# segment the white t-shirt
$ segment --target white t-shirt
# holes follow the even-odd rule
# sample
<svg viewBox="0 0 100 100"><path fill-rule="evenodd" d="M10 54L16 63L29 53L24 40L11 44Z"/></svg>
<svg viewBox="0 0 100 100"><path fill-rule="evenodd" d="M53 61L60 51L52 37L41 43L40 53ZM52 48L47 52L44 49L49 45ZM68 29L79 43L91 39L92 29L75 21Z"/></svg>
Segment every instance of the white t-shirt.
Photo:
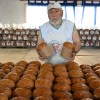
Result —
<svg viewBox="0 0 100 100"><path fill-rule="evenodd" d="M61 51L63 43L67 41L73 43L72 39L72 35L74 27L74 23L68 20L63 20L63 22L59 28L56 28L53 26L48 22L44 24L41 26L40 27L41 34L43 39L44 39L44 43L45 42L52 45L52 46L54 50L53 54L49 57L46 61L54 65L57 64L59 64L67 62L68 60L64 58L60 55L61 53Z"/></svg>

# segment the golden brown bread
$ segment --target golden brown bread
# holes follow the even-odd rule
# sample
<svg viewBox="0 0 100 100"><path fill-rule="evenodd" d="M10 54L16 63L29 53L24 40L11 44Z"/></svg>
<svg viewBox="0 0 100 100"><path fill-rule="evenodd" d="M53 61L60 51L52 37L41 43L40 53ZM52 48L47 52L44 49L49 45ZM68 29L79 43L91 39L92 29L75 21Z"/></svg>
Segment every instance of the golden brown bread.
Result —
<svg viewBox="0 0 100 100"><path fill-rule="evenodd" d="M35 98L34 100L53 100L51 96L44 95L46 96L40 96Z"/></svg>
<svg viewBox="0 0 100 100"><path fill-rule="evenodd" d="M16 85L16 87L27 88L32 89L34 86L34 81L30 80L32 79L25 78L21 78L23 79L20 79Z"/></svg>
<svg viewBox="0 0 100 100"><path fill-rule="evenodd" d="M73 93L73 96L74 100L80 100L84 98L92 98L93 100L93 96L92 93L88 92L90 91L79 90L81 91L77 91Z"/></svg>
<svg viewBox="0 0 100 100"><path fill-rule="evenodd" d="M59 76L60 78L60 76L64 77L68 77L68 72L66 71L59 70L55 70L54 72L54 76Z"/></svg>
<svg viewBox="0 0 100 100"><path fill-rule="evenodd" d="M51 49L48 45L47 43L43 42L44 43L40 43L36 48L37 52L38 53L40 57L47 58L52 54L52 50Z"/></svg>
<svg viewBox="0 0 100 100"><path fill-rule="evenodd" d="M78 78L71 78L71 80L72 84L77 83L86 83L86 80L84 78L80 78L76 77Z"/></svg>
<svg viewBox="0 0 100 100"><path fill-rule="evenodd" d="M55 77L55 83L60 83L63 84L61 83L67 84L71 84L71 82L70 78L66 77L65 77L59 76L61 77Z"/></svg>
<svg viewBox="0 0 100 100"><path fill-rule="evenodd" d="M47 43L43 42L39 44L36 48L37 51L40 51L42 48L47 46Z"/></svg>
<svg viewBox="0 0 100 100"><path fill-rule="evenodd" d="M27 97L25 98L30 98L32 96L32 92L31 89L25 88L18 88L20 87L16 88L13 90L13 95L14 97L18 96Z"/></svg>
<svg viewBox="0 0 100 100"><path fill-rule="evenodd" d="M78 65L78 63L77 63L72 60L69 61L65 63L66 66L73 65Z"/></svg>
<svg viewBox="0 0 100 100"><path fill-rule="evenodd" d="M30 100L30 98L19 96L15 97L13 97L9 100Z"/></svg>
<svg viewBox="0 0 100 100"><path fill-rule="evenodd" d="M0 71L0 78L3 78L6 74L1 70Z"/></svg>
<svg viewBox="0 0 100 100"><path fill-rule="evenodd" d="M44 70L45 71L42 70L41 72L40 70L37 78L42 78L47 79L51 81L55 80L54 79L54 77L53 72Z"/></svg>
<svg viewBox="0 0 100 100"><path fill-rule="evenodd" d="M40 68L41 63L38 61L31 61L27 64L31 65L29 64L35 64L39 66Z"/></svg>
<svg viewBox="0 0 100 100"><path fill-rule="evenodd" d="M84 69L82 70L84 74L92 72L90 73L94 73L95 72L91 69Z"/></svg>
<svg viewBox="0 0 100 100"><path fill-rule="evenodd" d="M90 84L93 80L100 79L96 76L92 76L88 78L87 79L87 83Z"/></svg>
<svg viewBox="0 0 100 100"><path fill-rule="evenodd" d="M52 82L50 80L46 79L38 78L35 82L35 88L44 87L50 89L51 89L52 85Z"/></svg>
<svg viewBox="0 0 100 100"><path fill-rule="evenodd" d="M76 77L84 77L84 75L82 71L83 70L78 69L74 69L70 71L69 71L68 75L69 73L69 77L73 78Z"/></svg>
<svg viewBox="0 0 100 100"><path fill-rule="evenodd" d="M2 93L0 93L0 100L8 100L8 96L6 94Z"/></svg>
<svg viewBox="0 0 100 100"><path fill-rule="evenodd" d="M99 87L95 89L93 93L95 98L98 99L100 99L100 87Z"/></svg>
<svg viewBox="0 0 100 100"><path fill-rule="evenodd" d="M37 76L35 75L37 75L39 70L34 68L35 69L31 69L24 71L23 75L24 74L29 74ZM37 71L36 72L36 70L37 70Z"/></svg>
<svg viewBox="0 0 100 100"><path fill-rule="evenodd" d="M79 66L83 69L81 70L88 69L92 69L90 65L83 64Z"/></svg>
<svg viewBox="0 0 100 100"><path fill-rule="evenodd" d="M86 79L92 76L98 76L93 72L89 72L85 74Z"/></svg>
<svg viewBox="0 0 100 100"><path fill-rule="evenodd" d="M93 89L93 92L96 88L100 87L100 79L96 79L96 80L91 81L89 85L92 91Z"/></svg>
<svg viewBox="0 0 100 100"><path fill-rule="evenodd" d="M45 63L41 65L40 70L53 71L53 66L52 65L48 63Z"/></svg>
<svg viewBox="0 0 100 100"><path fill-rule="evenodd" d="M67 71L65 64L56 64L58 65L54 65L54 70L56 70Z"/></svg>
<svg viewBox="0 0 100 100"><path fill-rule="evenodd" d="M36 79L36 76L31 74L26 74L22 76L21 79L23 78L27 78L32 80L33 81L37 80Z"/></svg>
<svg viewBox="0 0 100 100"><path fill-rule="evenodd" d="M73 43L69 42L64 42L63 46L67 47L68 49L72 49L73 52L75 49L75 47Z"/></svg>
<svg viewBox="0 0 100 100"><path fill-rule="evenodd" d="M75 83L74 85L73 83L71 87L72 91L76 92L74 91L84 90L89 91L90 90L88 86L86 84L82 83Z"/></svg>
<svg viewBox="0 0 100 100"><path fill-rule="evenodd" d="M48 96L52 96L53 92L52 93L51 89L43 88L37 88L33 90L33 97L43 96L47 95Z"/></svg>
<svg viewBox="0 0 100 100"><path fill-rule="evenodd" d="M71 93L67 91L61 91L57 90L59 91L54 91L53 94L53 98L55 98L57 100L60 98L68 98L72 99L73 98Z"/></svg>
<svg viewBox="0 0 100 100"><path fill-rule="evenodd" d="M61 52L61 56L68 59L72 57L72 53L75 51L75 47L74 44L73 44L69 42L64 42Z"/></svg>
<svg viewBox="0 0 100 100"><path fill-rule="evenodd" d="M53 89L56 90L67 91L71 91L71 86L68 84L64 84L56 83L55 85L54 83Z"/></svg>
<svg viewBox="0 0 100 100"><path fill-rule="evenodd" d="M3 79L1 80L0 81L0 86L5 87L7 87L13 89L15 86L15 82L9 79Z"/></svg>
<svg viewBox="0 0 100 100"><path fill-rule="evenodd" d="M95 71L99 69L100 69L100 66L96 66L92 69Z"/></svg>
<svg viewBox="0 0 100 100"><path fill-rule="evenodd" d="M68 71L76 69L80 69L80 66L76 64L72 64L72 65L67 66L67 69Z"/></svg>
<svg viewBox="0 0 100 100"><path fill-rule="evenodd" d="M12 71L13 72L9 72L4 78L6 79L10 79L14 81L16 83L20 78L18 74Z"/></svg>
<svg viewBox="0 0 100 100"><path fill-rule="evenodd" d="M10 88L6 87L0 87L0 93L4 93L5 94L9 97L11 97L12 93L12 90Z"/></svg>
<svg viewBox="0 0 100 100"><path fill-rule="evenodd" d="M80 100L93 100L95 99L89 98L83 98Z"/></svg>
<svg viewBox="0 0 100 100"><path fill-rule="evenodd" d="M39 69L38 65L33 64L35 65L30 64L32 65L28 65L26 69L27 70L31 70L35 72L38 72L39 70Z"/></svg>

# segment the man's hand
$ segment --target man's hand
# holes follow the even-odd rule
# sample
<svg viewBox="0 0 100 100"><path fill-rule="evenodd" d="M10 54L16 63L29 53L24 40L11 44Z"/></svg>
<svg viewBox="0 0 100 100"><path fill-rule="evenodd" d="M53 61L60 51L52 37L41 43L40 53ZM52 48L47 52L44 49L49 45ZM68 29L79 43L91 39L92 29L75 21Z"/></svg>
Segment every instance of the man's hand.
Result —
<svg viewBox="0 0 100 100"><path fill-rule="evenodd" d="M75 53L72 53L72 57L68 59L70 60L74 60L76 55Z"/></svg>
<svg viewBox="0 0 100 100"><path fill-rule="evenodd" d="M44 59L46 58L44 58L40 56L39 55L39 59L42 61L46 60Z"/></svg>

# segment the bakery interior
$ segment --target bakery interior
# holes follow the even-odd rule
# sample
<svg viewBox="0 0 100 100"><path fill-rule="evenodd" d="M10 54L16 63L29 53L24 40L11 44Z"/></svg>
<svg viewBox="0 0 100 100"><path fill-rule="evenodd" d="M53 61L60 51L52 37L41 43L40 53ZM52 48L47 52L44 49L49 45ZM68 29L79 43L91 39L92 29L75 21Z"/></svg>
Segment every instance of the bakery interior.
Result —
<svg viewBox="0 0 100 100"><path fill-rule="evenodd" d="M99 22L100 14L100 0L0 0L0 100L100 100L100 20ZM81 42L81 50L77 53L74 61L70 61L65 64L52 65L40 60L38 54L36 50L36 45L37 43L39 26L46 21L48 21L46 8L48 3L56 1L61 3L64 10L64 18L71 20L76 24L80 36ZM43 10L44 15L41 14L41 10ZM67 15L69 15L75 16L73 17ZM66 7L69 6L69 8Z"/></svg>

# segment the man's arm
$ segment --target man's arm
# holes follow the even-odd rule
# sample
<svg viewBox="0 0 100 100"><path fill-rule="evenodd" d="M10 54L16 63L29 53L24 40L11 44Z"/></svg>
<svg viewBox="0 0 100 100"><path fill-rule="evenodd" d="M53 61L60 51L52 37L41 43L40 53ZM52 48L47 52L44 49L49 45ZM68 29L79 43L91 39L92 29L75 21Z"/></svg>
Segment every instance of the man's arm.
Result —
<svg viewBox="0 0 100 100"><path fill-rule="evenodd" d="M77 30L75 26L74 25L73 36L72 34L73 42L74 46L75 44L75 53L78 53L81 47L81 44L80 37Z"/></svg>
<svg viewBox="0 0 100 100"><path fill-rule="evenodd" d="M38 31L38 36L37 47L40 43L44 42L43 38L42 37L41 31Z"/></svg>

